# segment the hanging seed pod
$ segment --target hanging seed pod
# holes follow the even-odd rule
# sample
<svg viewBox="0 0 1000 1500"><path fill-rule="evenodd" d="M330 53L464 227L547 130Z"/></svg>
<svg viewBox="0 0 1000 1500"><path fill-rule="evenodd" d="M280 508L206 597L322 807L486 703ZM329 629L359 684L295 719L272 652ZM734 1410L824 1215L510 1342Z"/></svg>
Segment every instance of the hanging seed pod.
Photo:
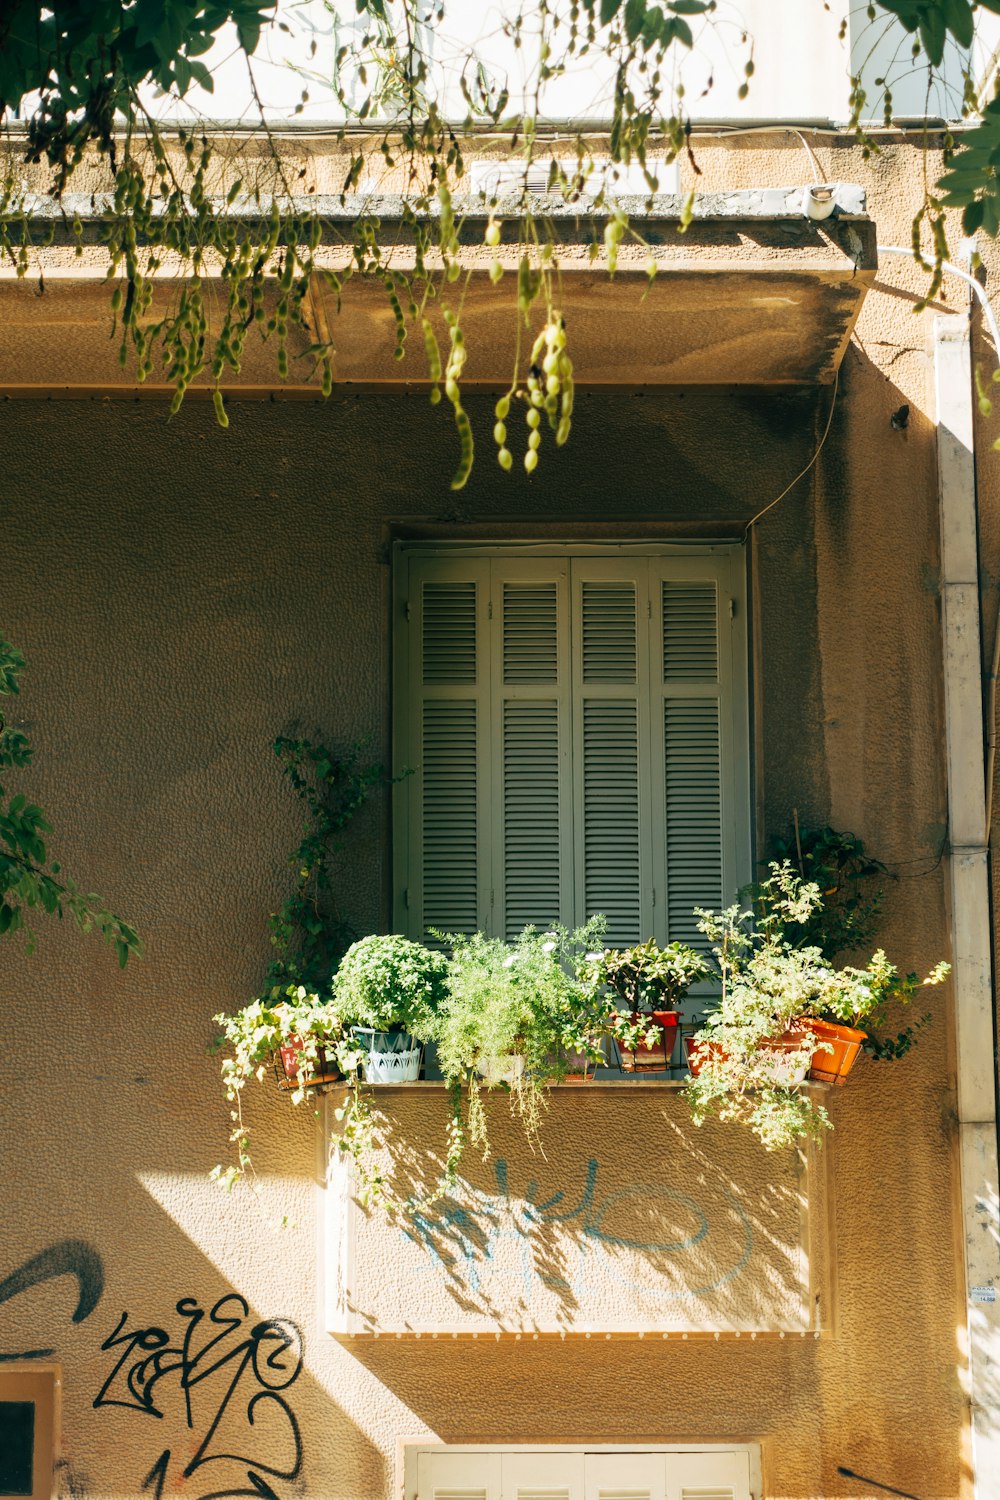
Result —
<svg viewBox="0 0 1000 1500"><path fill-rule="evenodd" d="M220 428L226 429L229 425L229 418L225 408L223 394L217 385L213 392L213 404L217 423Z"/></svg>

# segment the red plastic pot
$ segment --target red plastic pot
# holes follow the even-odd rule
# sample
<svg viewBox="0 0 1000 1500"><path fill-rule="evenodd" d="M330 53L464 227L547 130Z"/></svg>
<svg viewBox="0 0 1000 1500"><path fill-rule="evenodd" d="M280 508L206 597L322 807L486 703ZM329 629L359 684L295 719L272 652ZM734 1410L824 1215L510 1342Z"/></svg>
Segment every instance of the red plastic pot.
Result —
<svg viewBox="0 0 1000 1500"><path fill-rule="evenodd" d="M323 1084L331 1084L341 1080L343 1075L333 1059L329 1058L323 1045L318 1048L314 1071L300 1078L300 1057L304 1049L304 1043L300 1037L291 1037L287 1043L279 1047L274 1066L279 1089L289 1091L302 1087L316 1087Z"/></svg>
<svg viewBox="0 0 1000 1500"><path fill-rule="evenodd" d="M639 1022L650 1028L655 1025L661 1031L660 1040L652 1047L641 1044L632 1050L619 1043L622 1070L629 1072L654 1071L665 1071L669 1068L676 1041L679 1025L679 1014L675 1012L652 1011L652 1012L632 1012L631 1021Z"/></svg>

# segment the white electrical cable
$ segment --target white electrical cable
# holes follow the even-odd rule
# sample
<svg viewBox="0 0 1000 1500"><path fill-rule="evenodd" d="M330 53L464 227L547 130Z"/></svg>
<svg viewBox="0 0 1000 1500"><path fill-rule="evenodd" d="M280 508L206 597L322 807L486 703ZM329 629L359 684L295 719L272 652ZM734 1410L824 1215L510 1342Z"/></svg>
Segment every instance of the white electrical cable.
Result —
<svg viewBox="0 0 1000 1500"><path fill-rule="evenodd" d="M978 281L968 272L948 261L943 261L942 266L945 271L961 279L968 285L979 302L994 342L995 351L1000 364L1000 327L984 289ZM876 248L879 254L895 254L913 260L914 250L896 246L878 244Z"/></svg>

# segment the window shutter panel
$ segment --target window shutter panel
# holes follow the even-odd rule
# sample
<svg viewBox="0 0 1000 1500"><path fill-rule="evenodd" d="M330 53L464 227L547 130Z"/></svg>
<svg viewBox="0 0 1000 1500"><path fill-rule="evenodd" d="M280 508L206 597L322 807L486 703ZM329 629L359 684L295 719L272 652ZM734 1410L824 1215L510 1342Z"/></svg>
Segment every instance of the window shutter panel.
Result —
<svg viewBox="0 0 1000 1500"><path fill-rule="evenodd" d="M399 748L400 770L413 769L404 782L409 803L405 928L415 936L426 940L430 930L471 933L484 922L484 887L489 858L488 829L483 810L484 759L489 745L489 721L486 612L488 597L488 566L477 561L428 557L411 559L408 593L408 690L405 714L408 732Z"/></svg>
<svg viewBox="0 0 1000 1500"><path fill-rule="evenodd" d="M500 1452L471 1454L444 1452L437 1453L422 1452L418 1458L416 1495L418 1500L501 1500L501 1456Z"/></svg>
<svg viewBox="0 0 1000 1500"><path fill-rule="evenodd" d="M518 1454L504 1453L502 1461L502 1500L584 1500L584 1455L580 1453L527 1452Z"/></svg>
<svg viewBox="0 0 1000 1500"><path fill-rule="evenodd" d="M665 1466L663 1454L630 1453L587 1454L585 1470L586 1481L585 1500L665 1500Z"/></svg>
<svg viewBox="0 0 1000 1500"><path fill-rule="evenodd" d="M566 893L572 870L572 850L565 827L569 798L567 774L569 757L568 650L565 564L530 560L493 564L493 672L495 711L501 739L494 797L495 845L502 853L502 878L495 924L502 935L513 940L528 923L544 928L561 920L568 909Z"/></svg>
<svg viewBox="0 0 1000 1500"><path fill-rule="evenodd" d="M606 942L623 946L641 939L650 921L650 896L644 832L648 824L648 767L643 752L645 707L640 698L640 651L639 618L645 606L644 566L614 560L604 563L574 562L574 676L577 806L577 921L602 912L607 918Z"/></svg>
<svg viewBox="0 0 1000 1500"><path fill-rule="evenodd" d="M714 1452L666 1454L667 1500L751 1500L749 1455L746 1451Z"/></svg>
<svg viewBox="0 0 1000 1500"><path fill-rule="evenodd" d="M697 929L694 907L721 908L727 895L724 847L722 704L723 686L720 673L720 590L716 567L688 562L678 576L660 574L658 608L652 612L659 625L659 694L662 704L662 740L667 934L670 939L704 946L705 940Z"/></svg>

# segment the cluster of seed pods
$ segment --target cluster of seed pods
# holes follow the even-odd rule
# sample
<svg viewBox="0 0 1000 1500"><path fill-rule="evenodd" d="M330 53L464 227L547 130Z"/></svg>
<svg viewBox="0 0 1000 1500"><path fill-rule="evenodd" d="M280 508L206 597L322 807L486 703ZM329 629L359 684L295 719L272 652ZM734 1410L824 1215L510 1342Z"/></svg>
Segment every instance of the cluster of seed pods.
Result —
<svg viewBox="0 0 1000 1500"><path fill-rule="evenodd" d="M524 401L527 408L525 417L528 433L524 464L527 473L531 474L537 466L541 435L540 429L543 413L555 435L556 446L562 446L570 436L574 394L573 367L566 349L565 323L560 312L553 310L533 346L525 389L516 389L500 398L496 405L494 435L498 448L498 462L504 470L511 470L513 457L507 445L507 419L512 398Z"/></svg>

